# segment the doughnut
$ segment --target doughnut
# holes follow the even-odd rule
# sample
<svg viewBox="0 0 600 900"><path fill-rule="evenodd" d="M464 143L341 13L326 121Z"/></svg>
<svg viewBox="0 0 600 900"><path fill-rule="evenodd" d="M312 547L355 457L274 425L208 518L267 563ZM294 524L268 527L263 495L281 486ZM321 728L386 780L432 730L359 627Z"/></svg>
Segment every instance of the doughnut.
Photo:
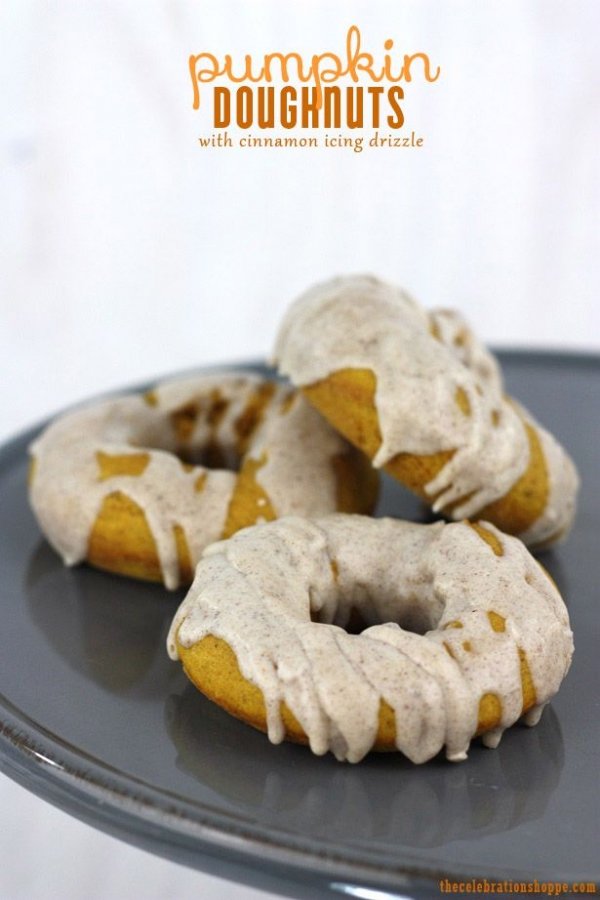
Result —
<svg viewBox="0 0 600 900"><path fill-rule="evenodd" d="M68 566L84 561L111 572L152 581L162 581L169 590L191 582L195 566L204 547L258 521L269 521L283 514L317 516L337 511L370 512L377 494L369 462L349 444L292 388L250 373L222 373L163 382L152 391L98 402L60 417L31 445L30 501L41 529Z"/></svg>
<svg viewBox="0 0 600 900"><path fill-rule="evenodd" d="M175 616L168 635L168 654L181 660L186 674L200 691L235 716L267 733L274 744L286 739L308 744L316 755L331 751L338 759L356 763L371 750L399 750L416 764L428 761L445 746L448 760L465 760L473 736L481 735L484 745L496 747L504 730L522 718L527 725L536 724L545 705L556 692L570 665L573 645L567 610L552 580L519 539L505 535L489 522L420 524L357 515L335 514L316 519L288 517L249 528L206 549L190 589Z"/></svg>
<svg viewBox="0 0 600 900"><path fill-rule="evenodd" d="M524 408L504 393L501 373L495 358L478 342L458 312L444 310L424 311L405 291L366 275L337 278L314 287L296 301L282 323L274 353L280 372L288 377L331 424L380 467L423 498L435 511L455 520L479 517L520 538L529 546L545 546L567 535L573 520L579 481L575 466L563 448Z"/></svg>

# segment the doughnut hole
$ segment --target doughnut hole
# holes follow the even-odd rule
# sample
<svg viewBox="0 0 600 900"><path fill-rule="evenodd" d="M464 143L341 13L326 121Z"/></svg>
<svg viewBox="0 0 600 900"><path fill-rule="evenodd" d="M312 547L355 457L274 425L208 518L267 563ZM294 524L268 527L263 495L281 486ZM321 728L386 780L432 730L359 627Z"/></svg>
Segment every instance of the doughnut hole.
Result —
<svg viewBox="0 0 600 900"><path fill-rule="evenodd" d="M323 594L311 593L309 597L310 618L313 623L323 625L332 625L343 628L349 634L357 635L373 625L394 624L406 631L420 635L438 627L444 611L444 605L427 586L408 592L399 591L393 575L386 581L384 577L371 593L364 586L368 578L368 573L352 571L352 564L343 564L335 558L330 558L331 584Z"/></svg>
<svg viewBox="0 0 600 900"><path fill-rule="evenodd" d="M355 605L344 602L340 603L332 622L321 618L320 612L311 612L311 621L317 624L332 624L342 628L349 634L358 635L372 626L386 624L395 624L404 630L421 636L436 627L436 622L432 623L431 610L413 599L402 598L398 601L397 608L392 615L380 615L374 605L370 605L366 608L362 605Z"/></svg>
<svg viewBox="0 0 600 900"><path fill-rule="evenodd" d="M225 469L238 471L240 462L240 456L236 445L229 446L218 440L218 429L227 411L230 402L224 398L219 390L215 388L208 398L187 403L170 414L171 427L176 439L176 445L173 451L183 462L195 466ZM194 440L194 434L199 425L203 426L203 439L199 442Z"/></svg>
<svg viewBox="0 0 600 900"><path fill-rule="evenodd" d="M225 440L220 430L224 419L230 409L230 401L219 388L215 388L208 394L187 402L169 413L166 428L163 419L155 421L130 441L132 446L147 447L172 453L180 459L185 468L197 466L209 469L224 469L239 473L243 458L254 435L263 418L276 387L275 383L268 382L256 386L248 398L244 407L226 430L228 434ZM150 407L158 406L157 394L149 391L143 398Z"/></svg>

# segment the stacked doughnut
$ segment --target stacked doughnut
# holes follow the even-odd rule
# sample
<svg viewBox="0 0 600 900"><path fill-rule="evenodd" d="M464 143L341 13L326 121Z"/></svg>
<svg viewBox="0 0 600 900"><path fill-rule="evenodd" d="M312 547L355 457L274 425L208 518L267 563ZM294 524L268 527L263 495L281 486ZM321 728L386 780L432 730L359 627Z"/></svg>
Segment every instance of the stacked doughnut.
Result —
<svg viewBox="0 0 600 900"><path fill-rule="evenodd" d="M495 747L503 731L518 720L534 725L569 669L573 646L567 611L554 583L525 547L543 547L564 537L572 525L579 480L565 449L515 401L505 395L499 366L455 311L424 311L404 291L367 276L336 279L310 290L289 309L276 342L275 360L293 388L247 374L213 376L163 384L146 395L122 397L75 412L52 425L32 447L31 503L47 536L68 564L83 560L121 574L163 581L169 587L194 581L171 626L167 648L199 689L233 715L266 732L274 743L286 739L309 744L313 752L356 762L372 749L401 751L414 762L425 762L444 748L449 760L463 760L475 735ZM425 525L371 517L379 468L399 480L450 521Z"/></svg>
<svg viewBox="0 0 600 900"><path fill-rule="evenodd" d="M480 517L519 537L530 546L553 543L568 532L573 520L578 480L574 465L562 447L518 403L505 395L498 362L476 339L458 313L445 310L426 312L404 291L371 277L340 278L313 288L293 305L282 325L274 353L281 369L330 423L381 467L429 502L433 509L453 519Z"/></svg>

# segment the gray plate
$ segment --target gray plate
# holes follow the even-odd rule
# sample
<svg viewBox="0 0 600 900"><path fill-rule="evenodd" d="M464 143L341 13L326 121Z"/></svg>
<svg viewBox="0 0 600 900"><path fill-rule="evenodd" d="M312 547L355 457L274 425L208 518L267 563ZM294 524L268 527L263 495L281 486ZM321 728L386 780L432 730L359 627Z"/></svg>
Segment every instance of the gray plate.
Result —
<svg viewBox="0 0 600 900"><path fill-rule="evenodd" d="M596 881L598 812L597 595L600 524L599 467L600 357L505 352L502 356L509 389L569 447L582 473L583 487L576 528L567 543L541 557L569 603L576 644L574 663L564 686L537 728L516 727L507 732L498 750L486 750L475 741L467 762L453 766L440 758L417 768L397 754L373 755L357 766L343 765L293 745L271 746L265 737L230 717L197 693L163 651L168 624L182 595L82 567L66 570L41 537L26 500L26 447L36 429L0 449L0 487L2 626L0 633L0 761L3 771L36 793L95 826L159 854L229 878L298 897L343 894L356 897L425 896L436 893L438 879L505 878L571 881ZM421 520L424 509L399 486L386 481L379 512Z"/></svg>

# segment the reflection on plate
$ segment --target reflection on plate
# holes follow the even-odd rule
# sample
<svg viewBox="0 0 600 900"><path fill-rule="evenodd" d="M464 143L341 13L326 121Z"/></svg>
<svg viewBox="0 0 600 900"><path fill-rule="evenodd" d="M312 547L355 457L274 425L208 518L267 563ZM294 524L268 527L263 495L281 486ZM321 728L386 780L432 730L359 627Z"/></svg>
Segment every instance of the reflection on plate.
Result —
<svg viewBox="0 0 600 900"><path fill-rule="evenodd" d="M435 847L456 839L470 839L507 830L543 815L549 798L558 782L564 759L563 741L558 720L552 708L547 708L538 728L529 729L522 726L504 736L502 753L474 746L471 753L477 757L476 766L451 764L441 757L420 768L394 754L372 757L369 767L344 765L324 766L316 759L313 766L298 766L296 757L309 753L302 747L288 748L287 769L281 765L279 748L264 748L265 736L251 732L244 738L244 752L240 754L239 725L206 701L190 685L180 694L171 696L166 706L166 725L178 751L177 765L203 781L224 798L268 816L273 823L285 827L291 816L299 829L317 837L335 838L346 833L348 819L361 823L354 839L383 839L386 843L420 847Z"/></svg>
<svg viewBox="0 0 600 900"><path fill-rule="evenodd" d="M165 658L164 628L170 621L184 592L168 592L161 586L107 575L86 566L79 569L65 569L46 541L40 541L29 559L26 571L25 592L32 621L55 650L70 666L115 695L123 694L135 687L155 687L148 675L157 664L164 678L164 687L178 674ZM118 595L118 611L113 598Z"/></svg>

